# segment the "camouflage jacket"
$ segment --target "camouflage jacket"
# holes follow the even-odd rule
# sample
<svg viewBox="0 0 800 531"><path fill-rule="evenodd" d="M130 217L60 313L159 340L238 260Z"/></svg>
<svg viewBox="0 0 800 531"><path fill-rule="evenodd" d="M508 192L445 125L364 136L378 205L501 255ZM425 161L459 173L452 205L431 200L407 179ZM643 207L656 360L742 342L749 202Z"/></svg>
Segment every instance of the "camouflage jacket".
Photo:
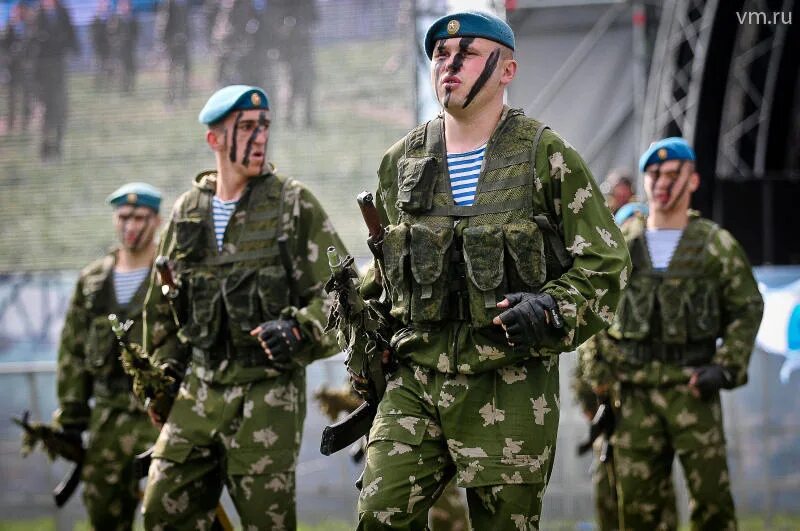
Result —
<svg viewBox="0 0 800 531"><path fill-rule="evenodd" d="M91 263L81 272L67 312L65 323L62 331L58 356L57 393L60 408L55 412L55 421L63 426L73 426L83 430L88 424L90 413L89 399L94 397L95 405L133 411L142 411L131 389L131 379L123 371L116 339L107 316L115 312L123 322L128 319L135 321L129 336L135 340L141 333L141 315L148 282L143 282L128 305L122 307L116 301L113 282L113 271L116 260L116 250L103 258Z"/></svg>
<svg viewBox="0 0 800 531"><path fill-rule="evenodd" d="M736 385L743 385L747 380L747 367L763 310L763 301L744 250L728 231L690 211L690 218L666 271L659 272L652 269L646 241L646 217L639 215L624 225L623 230L633 261L630 283L608 333L599 334L580 348L579 359L587 379L593 386L618 382L631 382L646 386L686 384L696 366L711 363L723 366L731 374Z"/></svg>
<svg viewBox="0 0 800 531"><path fill-rule="evenodd" d="M211 171L198 174L193 187L176 201L170 222L163 235L158 254L169 256L182 294L175 302L177 309L175 315L157 286L155 274L146 300L144 346L157 364L167 363L179 369L189 363L201 380L225 384L244 383L277 375L276 369L268 365L265 353L249 331L267 320L290 317L298 321L308 344L294 359L300 366L336 352L335 338L322 334L327 319L322 287L330 274L325 251L332 244L344 252L345 248L316 198L299 182L274 174L271 170L250 180L228 224L220 253L215 237L211 204L216 185L216 173ZM283 236L288 237L286 248L294 269L292 281L281 263L278 241ZM297 306L291 304L291 296L296 297Z"/></svg>
<svg viewBox="0 0 800 531"><path fill-rule="evenodd" d="M572 349L610 324L630 268L629 257L621 235L590 172L577 152L560 136L517 110L506 108L487 146L473 207L458 207L453 204L447 169L441 116L420 126L388 150L380 166L376 205L388 229L383 248L388 292L392 302L392 316L404 325L391 339L397 355L442 372L478 373L517 363L532 356L548 356ZM509 348L502 329L490 322L500 311L494 304L513 291L546 292L556 299L565 324L563 334L531 348ZM460 268L466 280L457 301L452 299L452 286ZM558 267L556 247L571 256L571 264Z"/></svg>

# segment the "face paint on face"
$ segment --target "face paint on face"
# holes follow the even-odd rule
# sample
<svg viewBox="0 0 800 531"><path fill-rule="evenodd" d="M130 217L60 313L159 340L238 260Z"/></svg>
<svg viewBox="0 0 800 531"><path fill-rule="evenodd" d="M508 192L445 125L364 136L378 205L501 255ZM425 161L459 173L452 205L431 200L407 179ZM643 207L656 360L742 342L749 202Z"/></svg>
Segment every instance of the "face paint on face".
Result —
<svg viewBox="0 0 800 531"><path fill-rule="evenodd" d="M130 251L136 251L149 244L154 235L153 222L155 215L153 211L146 207L135 207L128 205L119 208L116 213L116 223L120 242L124 248Z"/></svg>
<svg viewBox="0 0 800 531"><path fill-rule="evenodd" d="M229 154L229 158L230 162L236 162L237 156L237 140L238 124L244 112L239 111L234 122L232 130L231 139L231 144Z"/></svg>
<svg viewBox="0 0 800 531"><path fill-rule="evenodd" d="M675 205L685 194L688 188L692 171L683 172L686 161L681 161L679 165L672 169L662 170L661 167L665 163L647 171L649 185L649 195L651 200L659 210L666 211L672 209ZM665 184L661 185L662 179Z"/></svg>
<svg viewBox="0 0 800 531"><path fill-rule="evenodd" d="M440 40L437 44L437 58L435 62L434 71L435 72L434 79L434 90L438 95L438 91L439 81L441 76L442 70L442 66L447 59L442 55L445 51L444 40Z"/></svg>
<svg viewBox="0 0 800 531"><path fill-rule="evenodd" d="M465 37L460 39L459 44L459 50L455 55L451 63L447 69L450 75L455 75L460 72L460 71L463 66L464 58L470 45L474 41L474 37ZM448 87L446 91L443 104L446 109L448 107L451 94L451 89Z"/></svg>
<svg viewBox="0 0 800 531"><path fill-rule="evenodd" d="M250 158L254 142L259 134L260 134L265 130L267 126L266 113L262 110L259 114L257 125L252 131L245 147L242 163L244 166L248 166L250 162ZM262 166L263 164L263 158L262 160Z"/></svg>
<svg viewBox="0 0 800 531"><path fill-rule="evenodd" d="M466 108L480 91L496 69L499 60L500 52L500 48L495 48L491 53L487 60L483 70L473 86L470 90L463 104L462 108Z"/></svg>

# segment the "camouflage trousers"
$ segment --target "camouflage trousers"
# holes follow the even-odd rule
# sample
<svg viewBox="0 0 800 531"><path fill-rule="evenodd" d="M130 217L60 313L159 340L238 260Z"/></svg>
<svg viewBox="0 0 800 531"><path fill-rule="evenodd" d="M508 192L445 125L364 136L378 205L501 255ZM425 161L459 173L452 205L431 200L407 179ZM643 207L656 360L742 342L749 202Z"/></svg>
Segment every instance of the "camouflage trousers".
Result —
<svg viewBox="0 0 800 531"><path fill-rule="evenodd" d="M204 382L192 374L185 379L155 446L144 501L144 519L146 529L210 529L223 486L227 486L244 529L294 529L296 525L295 490L295 469L305 413L305 386L302 372L290 372L274 378L236 385L221 385Z"/></svg>
<svg viewBox="0 0 800 531"><path fill-rule="evenodd" d="M358 503L359 529L425 529L428 521L428 511L454 476L459 486L466 488L470 519L473 529L537 529L544 493L552 466L558 419L558 380L542 373L540 360L532 360L526 363L475 375L447 374L403 362L392 376L370 432L362 487Z"/></svg>
<svg viewBox="0 0 800 531"><path fill-rule="evenodd" d="M594 457L592 478L596 521L599 531L616 531L620 530L619 521L619 511L615 475L613 469L613 457L609 454L607 462L600 462L600 456L604 437L600 437L595 442L593 446Z"/></svg>
<svg viewBox="0 0 800 531"><path fill-rule="evenodd" d="M708 401L693 397L685 384L662 388L651 388L623 385L620 396L620 405L614 437L614 455L619 497L625 529L677 529L677 520L674 508L674 490L671 478L672 464L676 453L685 472L690 499L691 529L724 530L736 529L734 505L731 494L719 395Z"/></svg>
<svg viewBox="0 0 800 531"><path fill-rule="evenodd" d="M99 406L93 408L90 426L89 443L82 471L83 498L91 524L94 529L113 530L127 530L132 528L136 508L140 498L138 479L134 475L133 463L135 455L149 448L157 437L157 430L152 426L145 412L131 412Z"/></svg>

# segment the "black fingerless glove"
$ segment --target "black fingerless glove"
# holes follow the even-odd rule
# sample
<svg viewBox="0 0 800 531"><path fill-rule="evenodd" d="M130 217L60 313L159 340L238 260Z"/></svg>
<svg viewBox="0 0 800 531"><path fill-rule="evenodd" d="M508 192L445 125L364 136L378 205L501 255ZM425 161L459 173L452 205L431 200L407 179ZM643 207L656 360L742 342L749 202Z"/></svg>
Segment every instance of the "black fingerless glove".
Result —
<svg viewBox="0 0 800 531"><path fill-rule="evenodd" d="M707 400L712 397L721 389L730 389L734 387L734 383L733 378L729 371L716 364L702 366L697 368L694 373L696 376L695 385L700 392L702 399Z"/></svg>
<svg viewBox="0 0 800 531"><path fill-rule="evenodd" d="M555 299L547 293L534 293L521 292L508 294L504 297L509 301L511 307L499 316L505 328L508 341L510 345L527 347L540 345L547 337L552 336L554 332L563 328L563 323Z"/></svg>
<svg viewBox="0 0 800 531"><path fill-rule="evenodd" d="M293 356L302 348L302 334L298 322L293 319L277 319L260 324L261 330L259 334L259 339L265 343L271 354L271 360L276 367L284 369L290 368L293 363Z"/></svg>

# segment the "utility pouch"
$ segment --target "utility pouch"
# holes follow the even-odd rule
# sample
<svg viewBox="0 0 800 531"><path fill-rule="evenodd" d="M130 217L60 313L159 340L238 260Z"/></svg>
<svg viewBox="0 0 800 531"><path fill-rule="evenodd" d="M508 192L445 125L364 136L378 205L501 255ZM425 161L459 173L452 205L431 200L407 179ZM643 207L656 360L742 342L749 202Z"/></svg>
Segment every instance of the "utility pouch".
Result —
<svg viewBox="0 0 800 531"><path fill-rule="evenodd" d="M258 272L257 286L258 296L260 300L262 315L261 321L271 320L279 318L282 310L290 305L289 296L289 285L285 270L282 266L275 265L261 268Z"/></svg>
<svg viewBox="0 0 800 531"><path fill-rule="evenodd" d="M231 339L235 347L251 347L257 345L257 340L248 333L262 321L259 306L256 282L257 272L253 269L232 269L222 281L222 294L229 321Z"/></svg>
<svg viewBox="0 0 800 531"><path fill-rule="evenodd" d="M715 338L719 334L720 320L720 309L716 283L708 279L703 279L700 283L692 280L687 292L691 293L687 310L688 335L691 341Z"/></svg>
<svg viewBox="0 0 800 531"><path fill-rule="evenodd" d="M86 340L86 360L89 370L94 373L109 362L110 353L117 353L116 338L112 330L107 315L102 315L91 320Z"/></svg>
<svg viewBox="0 0 800 531"><path fill-rule="evenodd" d="M623 292L611 326L608 333L612 337L616 339L625 339L638 341L647 338L650 332L650 323L655 301L655 293L656 283L649 277L643 277L632 283Z"/></svg>
<svg viewBox="0 0 800 531"><path fill-rule="evenodd" d="M542 232L536 223L525 220L508 224L503 226L503 234L508 255L511 259L507 268L508 276L509 292L535 292L539 290L547 278L547 263L545 255L545 246Z"/></svg>
<svg viewBox="0 0 800 531"><path fill-rule="evenodd" d="M411 226L410 231L411 271L414 279L412 291L411 312L411 321L418 322L440 321L447 317L449 288L448 284L449 272L444 270L444 266L449 257L449 251L453 238L453 228L431 229L424 225L416 224Z"/></svg>
<svg viewBox="0 0 800 531"><path fill-rule="evenodd" d="M192 345L201 349L210 349L215 343L219 333L221 317L221 299L219 282L213 274L199 272L189 277L189 292L187 298L190 306L186 325L181 329L182 333Z"/></svg>
<svg viewBox="0 0 800 531"><path fill-rule="evenodd" d="M467 285L470 313L472 325L477 328L491 325L492 319L501 313L496 304L507 290L503 282L504 278L504 245L499 245L503 237L503 230L500 226L486 225L487 226L467 227L462 231L464 258L468 280Z"/></svg>
<svg viewBox="0 0 800 531"><path fill-rule="evenodd" d="M383 259L384 270L387 282L387 287L391 300L391 306L390 315L407 325L410 321L411 295L410 284L411 280L408 261L409 252L408 241L410 233L410 227L406 222L395 226L389 226L384 237L383 248Z"/></svg>
<svg viewBox="0 0 800 531"><path fill-rule="evenodd" d="M436 181L438 165L436 159L432 157L423 158L401 158L398 162L398 195L396 203L397 208L409 213L424 213L431 209L433 201L433 194Z"/></svg>
<svg viewBox="0 0 800 531"><path fill-rule="evenodd" d="M205 236L205 225L202 219L184 218L175 221L175 261L197 261L203 259L206 253Z"/></svg>
<svg viewBox="0 0 800 531"><path fill-rule="evenodd" d="M665 279L657 289L656 294L659 305L659 311L661 318L661 341L666 344L685 344L687 340L687 307L690 303L686 291L686 283L678 279Z"/></svg>

